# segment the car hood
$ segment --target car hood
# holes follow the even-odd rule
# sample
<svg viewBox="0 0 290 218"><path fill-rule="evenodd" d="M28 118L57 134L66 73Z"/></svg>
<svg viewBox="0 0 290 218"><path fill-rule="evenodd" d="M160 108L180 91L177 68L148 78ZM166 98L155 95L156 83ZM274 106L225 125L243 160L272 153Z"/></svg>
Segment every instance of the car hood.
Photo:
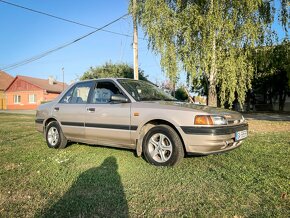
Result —
<svg viewBox="0 0 290 218"><path fill-rule="evenodd" d="M200 105L191 103L181 102L174 102L162 101L158 101L158 103L162 105L173 106L181 108L185 108L190 109L197 112L204 112L209 114L225 116L224 117L229 120L233 120L242 119L242 115L238 112L233 111L226 109L216 107L212 107L204 105Z"/></svg>

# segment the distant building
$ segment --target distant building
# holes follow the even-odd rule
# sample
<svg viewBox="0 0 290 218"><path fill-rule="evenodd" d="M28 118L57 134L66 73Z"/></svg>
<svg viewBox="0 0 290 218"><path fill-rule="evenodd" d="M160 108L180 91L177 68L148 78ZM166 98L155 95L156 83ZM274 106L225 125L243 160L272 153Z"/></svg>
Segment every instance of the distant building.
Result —
<svg viewBox="0 0 290 218"><path fill-rule="evenodd" d="M14 80L11 83L6 90L7 104L7 109L14 110L20 110L18 109L27 110L36 109L38 105L44 102L50 101L57 97L67 86L66 84L56 81L51 77L48 79L40 79L31 77L23 76L16 76Z"/></svg>
<svg viewBox="0 0 290 218"><path fill-rule="evenodd" d="M10 85L14 78L15 77L13 77L6 73L2 71L0 71L0 110L7 109L7 99L5 95L5 91L9 85Z"/></svg>

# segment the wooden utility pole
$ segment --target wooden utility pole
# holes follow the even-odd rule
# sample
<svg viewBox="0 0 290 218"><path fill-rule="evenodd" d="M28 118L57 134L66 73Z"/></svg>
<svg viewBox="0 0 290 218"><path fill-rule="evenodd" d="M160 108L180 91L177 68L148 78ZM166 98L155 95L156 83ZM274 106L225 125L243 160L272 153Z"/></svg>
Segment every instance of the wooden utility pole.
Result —
<svg viewBox="0 0 290 218"><path fill-rule="evenodd" d="M62 74L63 78L63 91L64 89L64 67L62 67L62 72L63 76Z"/></svg>
<svg viewBox="0 0 290 218"><path fill-rule="evenodd" d="M134 27L133 36L133 49L134 67L134 79L137 80L139 79L138 70L138 38L137 21L137 0L133 0L133 29Z"/></svg>

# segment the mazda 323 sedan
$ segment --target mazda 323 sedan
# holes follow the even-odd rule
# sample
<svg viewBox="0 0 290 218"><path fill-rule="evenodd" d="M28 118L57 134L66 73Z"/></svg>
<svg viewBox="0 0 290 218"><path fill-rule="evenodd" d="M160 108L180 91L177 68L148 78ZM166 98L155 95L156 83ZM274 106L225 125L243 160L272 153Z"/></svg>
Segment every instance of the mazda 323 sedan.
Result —
<svg viewBox="0 0 290 218"><path fill-rule="evenodd" d="M179 102L174 98L148 82L129 79L99 79L95 80L83 81L73 84L57 98L53 101L39 106L36 115L36 129L44 134L48 147L53 148L65 148L68 141L80 142L84 143L133 149L137 151L138 156L144 155L147 161L152 164L162 166L170 166L175 165L183 158L185 153L204 155L228 151L239 147L248 134L248 125L241 114L233 111L189 103Z"/></svg>

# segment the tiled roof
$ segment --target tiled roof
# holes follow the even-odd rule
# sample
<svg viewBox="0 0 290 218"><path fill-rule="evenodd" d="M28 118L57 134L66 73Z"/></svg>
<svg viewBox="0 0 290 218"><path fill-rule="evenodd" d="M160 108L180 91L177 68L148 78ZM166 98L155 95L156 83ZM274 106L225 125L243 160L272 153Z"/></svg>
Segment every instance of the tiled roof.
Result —
<svg viewBox="0 0 290 218"><path fill-rule="evenodd" d="M6 88L10 85L14 78L8 74L2 71L0 71L0 90L6 90Z"/></svg>
<svg viewBox="0 0 290 218"><path fill-rule="evenodd" d="M67 86L67 84L61 82L55 81L54 81L53 85L49 84L49 79L42 79L30 77L24 76L17 76L18 78L23 80L38 87L47 91L48 92L52 92L61 93Z"/></svg>

